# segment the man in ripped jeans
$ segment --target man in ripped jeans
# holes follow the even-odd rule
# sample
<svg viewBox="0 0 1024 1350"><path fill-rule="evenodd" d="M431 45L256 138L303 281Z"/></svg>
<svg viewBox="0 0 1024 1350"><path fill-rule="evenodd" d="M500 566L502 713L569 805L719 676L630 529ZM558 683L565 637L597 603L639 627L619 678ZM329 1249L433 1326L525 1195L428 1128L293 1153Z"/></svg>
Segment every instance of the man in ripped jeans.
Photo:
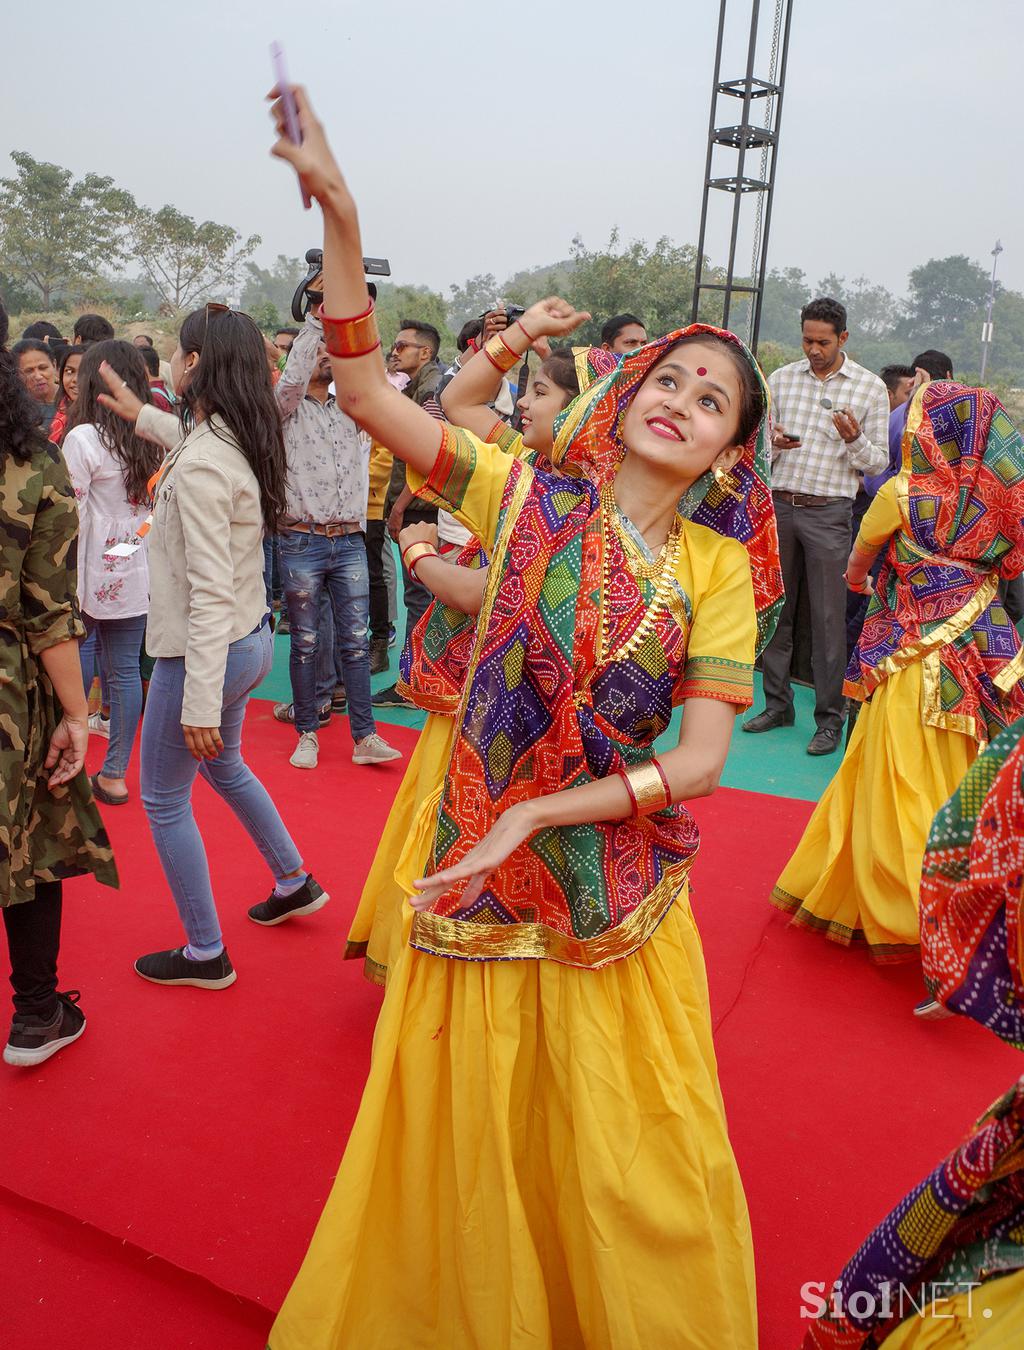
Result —
<svg viewBox="0 0 1024 1350"><path fill-rule="evenodd" d="M311 311L293 344L275 392L282 419L287 462L286 503L279 530L279 561L290 626L290 673L297 744L289 762L297 768L314 769L318 764L320 712L317 703L317 671L321 626L321 595L326 590L333 619L335 664L344 677L355 765L378 764L402 757L377 734L371 702L368 641L369 579L364 539L370 442L328 394L332 375L318 311Z"/></svg>

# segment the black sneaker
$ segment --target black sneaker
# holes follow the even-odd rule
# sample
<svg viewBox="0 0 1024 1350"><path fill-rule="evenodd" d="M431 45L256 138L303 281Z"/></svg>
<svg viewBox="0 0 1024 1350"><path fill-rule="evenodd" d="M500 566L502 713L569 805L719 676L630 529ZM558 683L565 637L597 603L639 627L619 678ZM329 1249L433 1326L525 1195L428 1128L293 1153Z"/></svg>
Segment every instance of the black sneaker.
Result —
<svg viewBox="0 0 1024 1350"><path fill-rule="evenodd" d="M16 1014L13 1019L7 1044L4 1049L3 1060L10 1065L25 1067L40 1064L80 1037L86 1026L85 1016L77 1006L80 996L77 990L57 994L58 1009L49 1022L34 1015Z"/></svg>
<svg viewBox="0 0 1024 1350"><path fill-rule="evenodd" d="M371 701L374 708L406 709L412 711L417 711L415 705L401 695L398 691L396 685L392 685L372 696Z"/></svg>
<svg viewBox="0 0 1024 1350"><path fill-rule="evenodd" d="M338 686L334 691L331 698L330 711L335 713L342 714L346 712L347 708L347 693L344 686Z"/></svg>
<svg viewBox="0 0 1024 1350"><path fill-rule="evenodd" d="M263 902L256 904L248 910L248 916L255 922L264 926L273 926L281 923L294 916L314 914L326 904L330 897L310 874L301 888L286 897L280 897L273 893Z"/></svg>
<svg viewBox="0 0 1024 1350"><path fill-rule="evenodd" d="M185 947L148 954L137 959L134 967L138 974L148 981L165 985L183 985L212 989L223 989L234 983L237 977L229 959L226 949L218 956L205 960L192 960L185 956Z"/></svg>

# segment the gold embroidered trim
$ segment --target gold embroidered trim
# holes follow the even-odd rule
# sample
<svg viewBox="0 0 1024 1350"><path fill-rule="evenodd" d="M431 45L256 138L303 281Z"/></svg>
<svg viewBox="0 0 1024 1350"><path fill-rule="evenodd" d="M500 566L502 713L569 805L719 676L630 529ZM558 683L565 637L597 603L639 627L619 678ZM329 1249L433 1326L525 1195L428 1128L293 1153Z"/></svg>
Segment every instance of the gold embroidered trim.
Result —
<svg viewBox="0 0 1024 1350"><path fill-rule="evenodd" d="M413 922L410 945L429 954L468 960L545 959L581 968L596 969L630 955L649 939L682 890L696 854L671 868L631 915L616 927L589 939L574 938L540 923L484 924L426 913L418 913Z"/></svg>
<svg viewBox="0 0 1024 1350"><path fill-rule="evenodd" d="M995 573L990 573L969 602L930 634L884 658L860 681L846 681L844 691L847 695L863 701L889 677L956 639L979 618L997 593L998 579ZM932 724L945 726L945 721ZM973 719L962 719L973 723Z"/></svg>

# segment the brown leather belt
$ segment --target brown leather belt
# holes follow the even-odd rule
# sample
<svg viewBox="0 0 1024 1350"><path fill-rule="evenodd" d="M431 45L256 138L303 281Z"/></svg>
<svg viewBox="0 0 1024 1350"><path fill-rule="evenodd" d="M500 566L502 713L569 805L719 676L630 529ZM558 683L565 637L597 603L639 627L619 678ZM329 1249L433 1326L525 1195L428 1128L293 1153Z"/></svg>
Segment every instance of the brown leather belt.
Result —
<svg viewBox="0 0 1024 1350"><path fill-rule="evenodd" d="M779 489L773 489L772 496L796 507L820 507L847 502L852 503L852 498L837 496L819 496Z"/></svg>
<svg viewBox="0 0 1024 1350"><path fill-rule="evenodd" d="M310 533L330 537L344 536L362 532L360 524L345 522L311 523L305 522L294 522L281 525L282 530L309 534Z"/></svg>

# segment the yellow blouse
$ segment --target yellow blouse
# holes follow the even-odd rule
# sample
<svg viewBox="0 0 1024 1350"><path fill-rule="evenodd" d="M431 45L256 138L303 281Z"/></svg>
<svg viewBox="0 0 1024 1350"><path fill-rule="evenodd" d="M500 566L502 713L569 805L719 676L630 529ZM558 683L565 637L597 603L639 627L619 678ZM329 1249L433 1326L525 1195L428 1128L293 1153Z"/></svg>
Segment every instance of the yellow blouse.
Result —
<svg viewBox="0 0 1024 1350"><path fill-rule="evenodd" d="M747 552L740 542L687 520L683 529L676 570L679 597L670 607L674 617L687 634L687 661L673 701L694 697L716 697L744 708L752 705L756 623L752 577ZM481 441L466 431L449 436L430 474L425 478L409 468L407 482L419 498L447 509L480 540L489 553L494 548L503 497L516 459L496 445ZM642 647L635 658L645 665L658 661L657 654Z"/></svg>

